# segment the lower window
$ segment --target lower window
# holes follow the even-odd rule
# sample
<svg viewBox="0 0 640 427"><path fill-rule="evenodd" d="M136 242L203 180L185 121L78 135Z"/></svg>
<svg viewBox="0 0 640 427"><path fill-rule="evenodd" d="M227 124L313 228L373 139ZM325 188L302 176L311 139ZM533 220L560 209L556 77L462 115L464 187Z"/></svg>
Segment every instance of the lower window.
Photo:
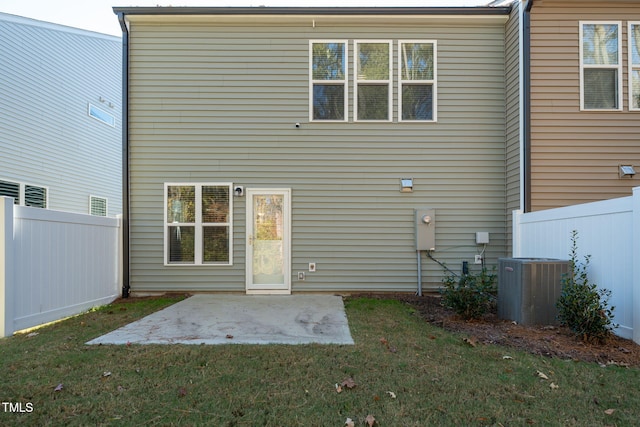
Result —
<svg viewBox="0 0 640 427"><path fill-rule="evenodd" d="M232 228L231 224L232 212L232 185L228 183L165 183L165 265L232 265Z"/></svg>

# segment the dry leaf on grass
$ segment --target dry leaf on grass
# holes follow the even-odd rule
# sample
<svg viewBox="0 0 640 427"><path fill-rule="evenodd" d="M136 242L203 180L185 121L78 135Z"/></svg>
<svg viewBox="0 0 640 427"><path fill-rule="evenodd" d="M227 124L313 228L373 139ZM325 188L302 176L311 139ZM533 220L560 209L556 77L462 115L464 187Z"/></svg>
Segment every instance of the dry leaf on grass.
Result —
<svg viewBox="0 0 640 427"><path fill-rule="evenodd" d="M373 427L376 422L375 418L371 415L367 415L366 419L365 417L365 422L369 427Z"/></svg>
<svg viewBox="0 0 640 427"><path fill-rule="evenodd" d="M393 399L396 399L396 395L395 393L391 391L387 391L386 393L390 395L389 396Z"/></svg>
<svg viewBox="0 0 640 427"><path fill-rule="evenodd" d="M542 372L538 370L539 371L536 371L538 377L540 377L542 379L547 380L549 379L547 375L546 375Z"/></svg>
<svg viewBox="0 0 640 427"><path fill-rule="evenodd" d="M551 383L550 386L551 389L557 389L560 387L554 383Z"/></svg>
<svg viewBox="0 0 640 427"><path fill-rule="evenodd" d="M508 355L504 355L502 358L505 360L510 360L514 358Z"/></svg>
<svg viewBox="0 0 640 427"><path fill-rule="evenodd" d="M477 338L473 337L468 337L470 338L464 338L463 341L473 347L476 347L477 345Z"/></svg>
<svg viewBox="0 0 640 427"><path fill-rule="evenodd" d="M342 391L342 387L340 385L336 383L335 386L336 391L337 393L341 393Z"/></svg>
<svg viewBox="0 0 640 427"><path fill-rule="evenodd" d="M354 427L355 425L354 421L350 418L347 418L345 422L345 426L348 427Z"/></svg>
<svg viewBox="0 0 640 427"><path fill-rule="evenodd" d="M57 385L54 390L56 392L61 391L63 388L63 384L61 383Z"/></svg>
<svg viewBox="0 0 640 427"><path fill-rule="evenodd" d="M607 415L612 415L615 411L615 409L608 409L603 412Z"/></svg>
<svg viewBox="0 0 640 427"><path fill-rule="evenodd" d="M351 377L349 377L341 382L340 385L349 389L351 389L355 387L356 385L355 380Z"/></svg>

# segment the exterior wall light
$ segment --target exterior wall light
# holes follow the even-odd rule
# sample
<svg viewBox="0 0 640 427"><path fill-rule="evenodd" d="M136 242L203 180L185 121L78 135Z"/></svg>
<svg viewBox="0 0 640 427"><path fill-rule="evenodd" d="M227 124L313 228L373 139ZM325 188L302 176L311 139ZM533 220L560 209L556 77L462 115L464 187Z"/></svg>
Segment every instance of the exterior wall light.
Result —
<svg viewBox="0 0 640 427"><path fill-rule="evenodd" d="M632 178L636 173L633 166L631 165L620 165L619 168L619 177L622 178Z"/></svg>
<svg viewBox="0 0 640 427"><path fill-rule="evenodd" d="M409 193L413 192L413 178L401 178L400 181L400 192L405 193Z"/></svg>

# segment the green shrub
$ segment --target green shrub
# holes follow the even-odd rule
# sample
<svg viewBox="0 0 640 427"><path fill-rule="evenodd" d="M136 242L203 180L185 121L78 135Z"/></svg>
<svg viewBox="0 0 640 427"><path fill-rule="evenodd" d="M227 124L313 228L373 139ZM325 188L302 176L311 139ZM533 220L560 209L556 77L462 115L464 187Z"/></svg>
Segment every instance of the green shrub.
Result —
<svg viewBox="0 0 640 427"><path fill-rule="evenodd" d="M485 267L478 273L466 274L459 278L451 274L446 275L442 280L443 286L440 291L442 295L442 304L446 307L452 309L463 318L467 320L480 318L495 306L497 293L495 267L493 272L489 273Z"/></svg>
<svg viewBox="0 0 640 427"><path fill-rule="evenodd" d="M579 337L584 341L595 342L604 342L617 325L612 324L614 306L609 308L608 303L612 291L605 289L598 289L596 284L589 282L587 271L590 261L590 255L585 256L585 260L582 264L578 262L577 251L578 232L574 229L571 237L572 244L570 256L569 271L562 279L562 292L556 304L560 323L567 326Z"/></svg>

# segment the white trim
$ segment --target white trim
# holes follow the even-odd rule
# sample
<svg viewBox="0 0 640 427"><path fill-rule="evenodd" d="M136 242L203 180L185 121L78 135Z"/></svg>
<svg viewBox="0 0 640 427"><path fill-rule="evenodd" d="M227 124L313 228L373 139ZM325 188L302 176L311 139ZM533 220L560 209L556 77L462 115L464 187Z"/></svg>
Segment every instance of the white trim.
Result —
<svg viewBox="0 0 640 427"><path fill-rule="evenodd" d="M165 182L163 188L163 252L164 266L176 267L209 266L207 267L233 266L233 184L229 182ZM194 205L195 222L183 223L173 223L169 224L167 216L168 186L187 186L194 187L195 207ZM229 191L229 205L228 222L224 223L204 223L202 220L202 186L216 186L220 187L227 186ZM207 225L227 226L229 230L229 261L226 263L207 263L203 262L203 248L202 229ZM194 263L170 263L168 259L168 249L167 245L168 237L168 229L170 225L173 226L182 226L194 227Z"/></svg>
<svg viewBox="0 0 640 427"><path fill-rule="evenodd" d="M291 230L292 219L291 198L291 188L246 188L246 229L245 242L246 251L245 260L245 272L246 276L245 283L246 294L291 294L291 243L292 239ZM252 247L251 242L253 231L253 196L261 194L279 194L283 195L283 211L284 215L283 228L283 270L284 282L282 287L269 289L269 285L255 285L252 283L253 273L253 266L251 253Z"/></svg>
<svg viewBox="0 0 640 427"><path fill-rule="evenodd" d="M353 55L354 85L354 101L353 106L354 116L353 118L354 122L391 122L393 119L393 61L393 42L390 40L355 40L354 43ZM359 80L358 57L359 49L358 48L359 44L388 44L388 66L388 80ZM373 85L380 85L387 84L388 88L387 114L389 118L385 119L368 120L364 119L358 119L358 88L360 81L363 86L370 84Z"/></svg>
<svg viewBox="0 0 640 427"><path fill-rule="evenodd" d="M309 40L309 115L309 122L322 123L326 122L331 123L340 123L347 122L349 118L348 109L348 101L349 97L348 84L349 77L348 56L348 40L324 39L317 40ZM313 44L321 44L323 43L336 43L344 45L344 55L343 59L344 65L344 80L313 80ZM313 89L315 84L342 84L344 87L344 119L340 120L318 120L313 118Z"/></svg>
<svg viewBox="0 0 640 427"><path fill-rule="evenodd" d="M580 111L587 111L591 112L598 111L623 111L623 75L622 71L623 67L622 35L622 21L579 21L579 52L580 82ZM584 55L583 51L584 37L584 33L583 29L585 25L616 25L618 29L618 56L616 65L597 64L593 65L589 64L584 64ZM589 68L596 69L617 69L617 99L618 107L610 109L599 109L585 108L584 103L584 70Z"/></svg>
<svg viewBox="0 0 640 427"><path fill-rule="evenodd" d="M634 109L633 104L633 73L634 69L640 73L640 62L637 64L633 64L633 41L634 39L632 29L633 26L640 26L640 21L629 21L628 24L627 38L628 50L628 98L629 106L628 104L629 111L640 111L640 105ZM639 55L640 53L640 42L637 48ZM637 95L640 97L640 91Z"/></svg>
<svg viewBox="0 0 640 427"><path fill-rule="evenodd" d="M428 123L437 122L437 40L398 40L398 59L397 63L398 83L398 122L411 123ZM433 44L433 80L404 80L402 77L402 44L409 43ZM404 82L410 82L413 84L430 84L432 87L432 96L433 100L432 111L432 120L402 120L402 88Z"/></svg>

